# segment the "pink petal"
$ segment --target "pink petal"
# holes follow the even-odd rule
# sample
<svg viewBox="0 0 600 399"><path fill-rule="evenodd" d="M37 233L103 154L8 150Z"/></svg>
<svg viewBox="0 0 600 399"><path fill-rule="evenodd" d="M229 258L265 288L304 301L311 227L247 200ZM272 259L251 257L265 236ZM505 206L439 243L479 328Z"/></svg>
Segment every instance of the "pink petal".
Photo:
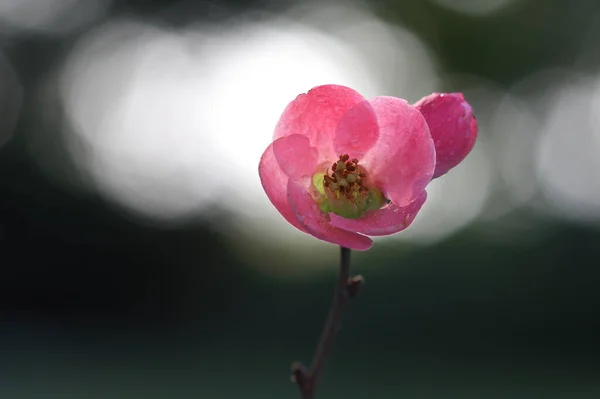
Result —
<svg viewBox="0 0 600 399"><path fill-rule="evenodd" d="M273 141L273 151L281 169L290 179L297 180L305 176L312 176L315 172L318 160L318 150L310 145L308 137L297 134L293 134Z"/></svg>
<svg viewBox="0 0 600 399"><path fill-rule="evenodd" d="M437 156L434 178L441 176L460 163L468 154L474 146L477 136L478 126L471 107L464 99L462 93L434 93L418 101L415 105L425 117L435 144Z"/></svg>
<svg viewBox="0 0 600 399"><path fill-rule="evenodd" d="M288 104L275 128L274 139L294 134L300 134L308 137L312 146L318 149L320 155L319 162L325 161L332 162L336 160L338 156L334 150L333 143L338 125L345 114L356 105L365 101L364 97L354 90L347 87L336 85L326 85L313 88L308 93L299 95L295 100Z"/></svg>
<svg viewBox="0 0 600 399"><path fill-rule="evenodd" d="M379 136L379 127L377 122L377 118L369 102L363 101L355 106L343 115L338 125L337 132L334 139L334 150L337 155L347 154L352 158L357 158L362 159L367 151L375 144Z"/></svg>
<svg viewBox="0 0 600 399"><path fill-rule="evenodd" d="M410 105L404 100L393 97L375 97L369 101L377 117L380 131L378 140L365 157L363 164L367 167L367 177L380 189L386 197L399 207L407 206L417 199L422 193L432 177L435 166L435 148L426 122L422 114L414 107Z"/></svg>
<svg viewBox="0 0 600 399"><path fill-rule="evenodd" d="M331 224L336 227L346 230L352 231L372 236L380 236L393 234L401 231L407 228L413 221L427 198L427 194L425 190L414 202L405 207L399 207L393 203L377 211L370 212L357 219L349 219L338 216L331 213Z"/></svg>
<svg viewBox="0 0 600 399"><path fill-rule="evenodd" d="M296 214L297 219L307 232L317 238L328 242L348 248L362 251L370 248L373 243L371 239L365 236L338 228L331 225L329 214L322 212L317 204L303 186L295 182L288 181L288 196L291 207Z"/></svg>
<svg viewBox="0 0 600 399"><path fill-rule="evenodd" d="M299 223L293 210L292 210L288 201L287 189L288 183L288 177L280 167L278 163L274 152L272 143L262 155L259 165L259 173L262 185L269 199L282 216L291 224L302 231L307 232L303 225Z"/></svg>

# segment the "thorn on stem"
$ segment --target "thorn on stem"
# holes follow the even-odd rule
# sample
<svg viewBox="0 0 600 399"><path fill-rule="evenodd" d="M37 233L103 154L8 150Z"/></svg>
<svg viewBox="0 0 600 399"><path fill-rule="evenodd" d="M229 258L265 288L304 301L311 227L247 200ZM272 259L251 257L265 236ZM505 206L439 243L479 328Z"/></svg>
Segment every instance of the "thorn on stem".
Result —
<svg viewBox="0 0 600 399"><path fill-rule="evenodd" d="M308 379L308 371L306 367L301 362L297 361L292 363L291 368L292 373L291 377L291 381L297 384L302 387L307 383Z"/></svg>
<svg viewBox="0 0 600 399"><path fill-rule="evenodd" d="M358 294L360 287L364 285L364 277L361 275L355 275L357 276L350 277L347 282L348 293L351 299L352 298L353 298Z"/></svg>

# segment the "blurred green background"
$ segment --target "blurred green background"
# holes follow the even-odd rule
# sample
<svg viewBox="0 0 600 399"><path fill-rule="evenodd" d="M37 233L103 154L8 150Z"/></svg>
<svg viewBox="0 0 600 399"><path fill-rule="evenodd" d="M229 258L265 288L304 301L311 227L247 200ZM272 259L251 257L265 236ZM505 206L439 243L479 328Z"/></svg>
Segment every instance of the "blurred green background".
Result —
<svg viewBox="0 0 600 399"><path fill-rule="evenodd" d="M414 101L432 91L465 91L482 127L476 155L432 189L432 197L409 231L377 241L371 251L353 254L351 271L365 275L366 285L351 306L318 392L320 398L600 398L600 245L600 161L600 29L600 3L594 0L473 0L326 2L258 1L65 1L3 0L0 15L0 398L295 398L298 392L289 379L289 366L294 359L309 362L328 310L337 270L338 249L298 233L275 213L258 183L256 168L279 114L294 96L321 83L354 83L368 95L397 95Z"/></svg>

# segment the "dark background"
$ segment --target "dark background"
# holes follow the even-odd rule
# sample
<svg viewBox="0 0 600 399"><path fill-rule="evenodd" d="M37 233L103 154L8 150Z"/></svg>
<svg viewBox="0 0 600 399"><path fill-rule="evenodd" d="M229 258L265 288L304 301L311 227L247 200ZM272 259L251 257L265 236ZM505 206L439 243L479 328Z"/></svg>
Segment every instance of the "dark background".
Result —
<svg viewBox="0 0 600 399"><path fill-rule="evenodd" d="M202 218L167 226L142 222L92 191L78 190L48 175L29 149L27 138L32 129L56 129L35 124L39 107L35 92L48 70L59 63L80 35L109 19L120 17L143 18L176 28L190 23L219 22L219 14L207 13L207 2L115 1L102 16L84 26L60 35L2 29L2 51L21 85L4 89L2 121L6 129L19 108L12 137L0 149L0 398L293 398L298 394L289 380L289 364L294 360L309 361L329 306L338 255L335 246L324 246L309 268L323 273L270 273L259 266L269 262L286 269L286 249L234 234ZM367 285L352 305L319 391L321 398L600 398L599 292L600 274L599 226L591 214L588 221L540 213L529 202L494 220L478 219L444 239L430 244L379 240L369 252L353 254L352 270L366 276ZM600 3L594 0L521 0L491 15L471 15L424 1L372 1L366 3L384 20L411 30L430 46L445 74L486 80L503 91L536 71L557 67L590 74L598 72L600 32L593 29L600 13ZM219 3L230 15L251 11L284 12L288 2L232 1ZM525 228L511 228L515 219Z"/></svg>

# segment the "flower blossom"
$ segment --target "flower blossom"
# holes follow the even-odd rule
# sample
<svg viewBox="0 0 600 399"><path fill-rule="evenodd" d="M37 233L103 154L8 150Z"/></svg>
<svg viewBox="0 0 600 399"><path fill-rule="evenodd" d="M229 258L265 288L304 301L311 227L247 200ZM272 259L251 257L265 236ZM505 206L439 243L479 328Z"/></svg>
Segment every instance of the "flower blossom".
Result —
<svg viewBox="0 0 600 399"><path fill-rule="evenodd" d="M300 230L319 239L351 249L365 250L371 247L373 242L368 236L389 235L403 230L411 224L427 198L426 187L431 180L441 176L460 163L472 149L477 136L477 124L470 106L460 93L433 93L413 105L400 98L379 96L368 100L352 89L337 85L325 85L316 87L300 95L287 106L275 128L274 139L262 155L259 166L260 179L268 198L287 221Z"/></svg>

